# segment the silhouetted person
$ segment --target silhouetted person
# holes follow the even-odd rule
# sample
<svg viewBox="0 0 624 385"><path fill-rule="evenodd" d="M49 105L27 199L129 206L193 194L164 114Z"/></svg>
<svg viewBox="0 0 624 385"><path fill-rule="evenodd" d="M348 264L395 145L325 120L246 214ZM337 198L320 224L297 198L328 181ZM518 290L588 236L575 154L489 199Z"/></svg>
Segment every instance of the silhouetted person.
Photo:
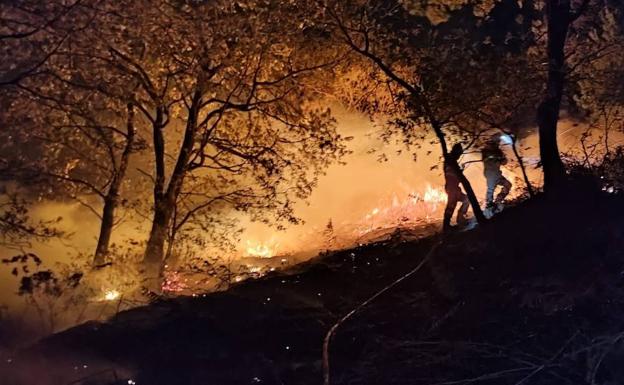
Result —
<svg viewBox="0 0 624 385"><path fill-rule="evenodd" d="M487 185L486 200L486 210L493 214L498 211L500 205L511 190L512 184L509 180L504 177L501 170L501 166L507 164L507 158L499 146L500 137L496 135L490 138L482 150L482 156L484 168L484 173ZM502 188L494 200L495 189L500 186Z"/></svg>
<svg viewBox="0 0 624 385"><path fill-rule="evenodd" d="M466 216L469 206L469 200L460 187L460 180L457 171L459 168L458 161L463 152L461 144L457 143L452 148L444 162L445 190L448 197L447 203L444 214L443 225L443 230L447 231L451 229L451 219L458 203L462 203L458 211L457 216L457 224L461 226L466 224L467 221Z"/></svg>

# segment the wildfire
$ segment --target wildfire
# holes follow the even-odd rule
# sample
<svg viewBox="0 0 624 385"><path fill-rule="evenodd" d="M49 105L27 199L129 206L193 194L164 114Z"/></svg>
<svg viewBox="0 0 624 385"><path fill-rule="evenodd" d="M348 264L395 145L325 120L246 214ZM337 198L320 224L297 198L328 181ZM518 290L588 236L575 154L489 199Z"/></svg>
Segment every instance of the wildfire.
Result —
<svg viewBox="0 0 624 385"><path fill-rule="evenodd" d="M108 301L113 301L117 299L121 296L121 293L119 291L115 290L107 290L104 295L104 299Z"/></svg>
<svg viewBox="0 0 624 385"><path fill-rule="evenodd" d="M379 214L379 210L378 208L374 208L371 212L366 215L365 219L368 220L369 220L378 214Z"/></svg>
<svg viewBox="0 0 624 385"><path fill-rule="evenodd" d="M438 209L445 204L448 198L443 188L436 188L428 184L422 193L413 192L402 197L398 194L394 193L387 199L378 203L378 206L369 211L356 226L356 236L362 236L376 229L389 228L416 222L429 221L436 218L440 213Z"/></svg>
<svg viewBox="0 0 624 385"><path fill-rule="evenodd" d="M262 267L258 266L251 265L247 265L247 267L250 273L261 273L262 271Z"/></svg>
<svg viewBox="0 0 624 385"><path fill-rule="evenodd" d="M248 241L247 242L247 247L246 251L247 255L251 257L266 258L272 258L275 254L275 246L272 247L267 244L263 244L259 243L255 245Z"/></svg>
<svg viewBox="0 0 624 385"><path fill-rule="evenodd" d="M426 188L425 192L423 196L423 201L427 203L433 204L437 204L446 203L448 199L448 197L445 191L441 189L434 188L428 184Z"/></svg>

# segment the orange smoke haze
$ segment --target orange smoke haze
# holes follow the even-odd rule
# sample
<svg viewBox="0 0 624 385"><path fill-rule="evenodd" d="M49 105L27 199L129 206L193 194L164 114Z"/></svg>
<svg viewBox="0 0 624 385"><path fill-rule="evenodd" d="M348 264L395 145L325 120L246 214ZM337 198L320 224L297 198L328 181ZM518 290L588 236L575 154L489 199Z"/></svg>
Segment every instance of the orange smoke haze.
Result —
<svg viewBox="0 0 624 385"><path fill-rule="evenodd" d="M338 108L333 108L341 135L355 138L348 144L352 153L344 158L345 165L336 164L329 168L308 200L296 203L296 213L305 222L279 231L264 224L253 222L239 214L235 214L244 230L237 241L237 252L217 251L218 256L246 267L253 275L259 272L259 264L251 261L276 259L272 268L293 264L310 257L325 249L345 247L366 240L366 234L379 229L400 226L411 226L439 220L445 203L439 146L426 144L416 152L416 162L413 154L400 145L383 143L379 138L380 126L373 123L365 116ZM67 263L78 254L83 254L86 262L96 243L98 219L79 203L43 202L32 208L32 217L41 219L63 217L63 230L72 235L68 239L33 245L33 251L44 259L46 266L54 267L56 263ZM120 213L125 219L114 231L113 242L120 244L129 239L141 241L147 237L149 226L147 219L127 213ZM541 185L541 172L534 167L538 158L538 142L533 133L520 140L519 148L527 164L530 178L536 187ZM484 197L485 187L479 153L473 150L461 159L466 163L466 173L480 199ZM5 294L0 302L9 304L13 308L19 308L22 301L15 295L18 283L6 266L0 266L0 291ZM122 289L106 278L99 277L93 285L96 289L90 298L94 301L115 301L124 294ZM579 137L586 127L564 120L560 126L560 143L562 151L577 149ZM503 173L514 183L514 195L525 187L511 149L504 149L510 161ZM180 291L190 285L176 273L167 278L172 291ZM197 250L197 257L214 257L215 251ZM16 250L0 250L0 258L15 255ZM382 153L387 156L387 161L379 162L377 157ZM242 277L235 276L233 282L241 281ZM141 248L138 244L136 254L140 256Z"/></svg>

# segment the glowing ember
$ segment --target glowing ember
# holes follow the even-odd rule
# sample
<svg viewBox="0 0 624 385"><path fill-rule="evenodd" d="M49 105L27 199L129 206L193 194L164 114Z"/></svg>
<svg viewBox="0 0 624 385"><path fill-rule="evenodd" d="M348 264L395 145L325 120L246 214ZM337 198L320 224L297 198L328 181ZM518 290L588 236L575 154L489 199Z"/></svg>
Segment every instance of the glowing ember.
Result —
<svg viewBox="0 0 624 385"><path fill-rule="evenodd" d="M184 290L188 287L187 280L182 278L181 274L177 271L172 271L168 272L165 272L165 276L162 285L162 292L180 292Z"/></svg>
<svg viewBox="0 0 624 385"><path fill-rule="evenodd" d="M108 301L113 301L119 298L121 294L119 291L115 290L109 290L105 292L104 299Z"/></svg>
<svg viewBox="0 0 624 385"><path fill-rule="evenodd" d="M246 250L248 256L254 257L265 258L271 258L275 255L275 249L266 244L262 244L252 245L248 240L247 244L248 246Z"/></svg>
<svg viewBox="0 0 624 385"><path fill-rule="evenodd" d="M247 267L250 273L261 273L262 271L262 267L250 265L247 265Z"/></svg>

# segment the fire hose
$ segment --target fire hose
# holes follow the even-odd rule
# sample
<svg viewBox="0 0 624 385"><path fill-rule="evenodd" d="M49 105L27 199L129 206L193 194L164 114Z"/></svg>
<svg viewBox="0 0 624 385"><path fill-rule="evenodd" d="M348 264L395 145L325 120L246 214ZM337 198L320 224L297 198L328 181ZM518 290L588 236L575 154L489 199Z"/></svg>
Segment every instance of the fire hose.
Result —
<svg viewBox="0 0 624 385"><path fill-rule="evenodd" d="M435 243L417 266L413 269L387 285L354 308L335 323L329 330L325 336L323 343L322 359L323 379L323 385L330 385L330 364L329 349L331 340L337 329L354 315L379 297L394 287L420 270L430 259L442 241L440 240Z"/></svg>

